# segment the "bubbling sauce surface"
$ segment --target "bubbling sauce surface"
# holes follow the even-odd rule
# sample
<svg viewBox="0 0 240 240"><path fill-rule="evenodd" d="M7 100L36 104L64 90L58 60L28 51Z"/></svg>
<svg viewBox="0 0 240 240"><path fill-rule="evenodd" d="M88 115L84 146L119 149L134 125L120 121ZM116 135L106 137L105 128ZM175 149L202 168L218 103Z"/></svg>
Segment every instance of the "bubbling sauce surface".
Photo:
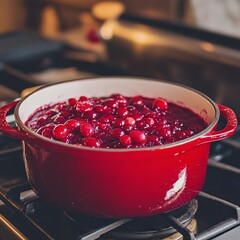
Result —
<svg viewBox="0 0 240 240"><path fill-rule="evenodd" d="M128 97L118 94L114 94L110 96L98 98L94 97L88 98L84 96L77 98L70 98L65 101L50 105L46 105L36 110L25 123L30 129L45 137L70 144L95 148L99 147L104 148L139 148L157 146L175 142L192 136L202 131L207 127L207 123L199 116L190 110L176 104L168 102L164 99L160 98L147 98L142 96Z"/></svg>

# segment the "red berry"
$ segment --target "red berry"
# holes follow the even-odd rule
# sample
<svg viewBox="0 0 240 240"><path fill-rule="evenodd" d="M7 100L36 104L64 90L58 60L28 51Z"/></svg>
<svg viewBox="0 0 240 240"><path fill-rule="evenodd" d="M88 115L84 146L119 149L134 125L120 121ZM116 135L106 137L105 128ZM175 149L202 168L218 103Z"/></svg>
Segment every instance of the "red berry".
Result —
<svg viewBox="0 0 240 240"><path fill-rule="evenodd" d="M82 144L84 146L93 147L91 148L99 147L101 146L101 142L97 139L92 137L87 137L83 139Z"/></svg>
<svg viewBox="0 0 240 240"><path fill-rule="evenodd" d="M138 112L138 111L135 106L130 105L126 107L130 114L131 112L132 116L133 114L137 114Z"/></svg>
<svg viewBox="0 0 240 240"><path fill-rule="evenodd" d="M99 113L102 113L104 109L104 106L102 105L96 105L95 107L95 111Z"/></svg>
<svg viewBox="0 0 240 240"><path fill-rule="evenodd" d="M110 134L111 137L113 138L117 138L117 139L121 137L123 134L124 136L124 133L122 129L118 128L114 129L113 129Z"/></svg>
<svg viewBox="0 0 240 240"><path fill-rule="evenodd" d="M84 113L83 118L90 120L92 120L96 118L97 118L98 115L95 111L91 110L92 111L88 111Z"/></svg>
<svg viewBox="0 0 240 240"><path fill-rule="evenodd" d="M67 110L63 110L60 114L60 116L62 116L66 119L71 115L71 111Z"/></svg>
<svg viewBox="0 0 240 240"><path fill-rule="evenodd" d="M57 106L58 110L60 111L64 110L65 106L63 103L59 103Z"/></svg>
<svg viewBox="0 0 240 240"><path fill-rule="evenodd" d="M74 98L69 98L68 101L69 105L74 106L77 102L78 101Z"/></svg>
<svg viewBox="0 0 240 240"><path fill-rule="evenodd" d="M80 131L83 136L87 137L91 137L94 133L94 129L91 124L87 123L84 123L80 125Z"/></svg>
<svg viewBox="0 0 240 240"><path fill-rule="evenodd" d="M125 107L120 107L117 111L117 115L122 118L127 117L129 114L129 112L127 108Z"/></svg>
<svg viewBox="0 0 240 240"><path fill-rule="evenodd" d="M118 106L118 102L114 99L108 98L110 99L106 99L103 103L103 104L112 108L116 108Z"/></svg>
<svg viewBox="0 0 240 240"><path fill-rule="evenodd" d="M148 136L148 142L153 142L151 143L157 144L159 141L160 140L158 136L153 135L149 135L151 136Z"/></svg>
<svg viewBox="0 0 240 240"><path fill-rule="evenodd" d="M62 116L58 116L54 119L54 123L58 124L62 124L66 121L64 117Z"/></svg>
<svg viewBox="0 0 240 240"><path fill-rule="evenodd" d="M155 125L154 124L155 122L153 118L151 117L147 117L145 118L144 119L145 123L149 126Z"/></svg>
<svg viewBox="0 0 240 240"><path fill-rule="evenodd" d="M128 147L132 144L132 140L130 136L128 135L124 135L120 137L120 142L123 146Z"/></svg>
<svg viewBox="0 0 240 240"><path fill-rule="evenodd" d="M140 96L135 96L137 97L133 97L130 102L131 102L131 104L137 107L143 106L144 102L142 97Z"/></svg>
<svg viewBox="0 0 240 240"><path fill-rule="evenodd" d="M59 112L55 111L57 110L52 109L48 110L45 114L45 116L48 117L46 118L51 117L57 114Z"/></svg>
<svg viewBox="0 0 240 240"><path fill-rule="evenodd" d="M121 128L125 123L125 121L123 119L119 118L120 119L116 119L114 123L115 127Z"/></svg>
<svg viewBox="0 0 240 240"><path fill-rule="evenodd" d="M79 101L87 101L89 99L85 96L80 96L79 99Z"/></svg>
<svg viewBox="0 0 240 240"><path fill-rule="evenodd" d="M54 126L53 133L54 138L58 139L62 139L66 137L67 137L68 133L68 129L65 125L61 124L57 125L55 128Z"/></svg>
<svg viewBox="0 0 240 240"><path fill-rule="evenodd" d="M134 130L129 133L131 134L129 134L133 141L137 143L145 143L147 140L146 136L142 131L136 130Z"/></svg>
<svg viewBox="0 0 240 240"><path fill-rule="evenodd" d="M79 112L84 112L82 113L89 111L90 111L94 108L93 107L89 102L83 101L85 102L78 102L76 105L76 111Z"/></svg>
<svg viewBox="0 0 240 240"><path fill-rule="evenodd" d="M153 102L153 107L159 110L160 110L164 111L168 109L168 105L167 101L163 100L165 99L159 98L157 99Z"/></svg>
<svg viewBox="0 0 240 240"><path fill-rule="evenodd" d="M172 133L171 128L170 126L165 126L164 128L158 129L158 134L166 141L171 141L172 137Z"/></svg>
<svg viewBox="0 0 240 240"><path fill-rule="evenodd" d="M127 98L121 95L116 96L115 98L117 102L119 107L121 107L126 106L128 101Z"/></svg>
<svg viewBox="0 0 240 240"><path fill-rule="evenodd" d="M133 114L132 117L133 119L134 117L135 121L140 121L144 116L140 114Z"/></svg>
<svg viewBox="0 0 240 240"><path fill-rule="evenodd" d="M125 120L125 124L128 125L135 125L135 119L131 117L127 117Z"/></svg>
<svg viewBox="0 0 240 240"><path fill-rule="evenodd" d="M128 133L134 129L134 125L131 125L125 124L122 128L124 131Z"/></svg>
<svg viewBox="0 0 240 240"><path fill-rule="evenodd" d="M99 123L97 126L99 130L106 130L107 128L107 124L103 123Z"/></svg>
<svg viewBox="0 0 240 240"><path fill-rule="evenodd" d="M80 121L79 121L75 119L71 119L67 120L64 124L70 131L78 129L78 128L80 125Z"/></svg>
<svg viewBox="0 0 240 240"><path fill-rule="evenodd" d="M145 129L149 127L149 126L146 122L144 117L141 121L139 121L137 125L138 129L142 129L141 130Z"/></svg>
<svg viewBox="0 0 240 240"><path fill-rule="evenodd" d="M41 135L48 138L52 138L53 136L53 130L50 128L46 128L42 131Z"/></svg>
<svg viewBox="0 0 240 240"><path fill-rule="evenodd" d="M110 123L112 118L110 116L110 118L107 116L102 116L99 120L100 122L105 123Z"/></svg>

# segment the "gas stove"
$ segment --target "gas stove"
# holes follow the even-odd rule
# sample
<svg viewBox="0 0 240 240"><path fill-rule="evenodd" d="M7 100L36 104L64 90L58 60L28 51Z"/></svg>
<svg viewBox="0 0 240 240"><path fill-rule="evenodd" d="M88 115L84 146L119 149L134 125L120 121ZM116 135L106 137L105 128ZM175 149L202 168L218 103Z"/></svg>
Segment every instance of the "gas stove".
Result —
<svg viewBox="0 0 240 240"><path fill-rule="evenodd" d="M213 239L218 240L237 239L240 234L240 153L240 128L232 138L212 144L208 165L206 180L202 190L195 199L180 208L161 215L137 219L101 219L82 216L67 212L44 201L33 192L27 180L24 167L21 143L0 134L0 239L19 239L23 240L28 239L48 240L56 239L83 240L104 239L133 239L196 240ZM113 62L90 61L92 53L84 52L64 46L56 52L35 58L30 61L7 63L1 63L0 74L0 83L14 91L14 97L19 96L24 89L52 82L95 76L117 75L123 76L136 75L147 76L147 72L143 74L130 69L120 68ZM168 64L166 60L162 66L166 69L161 69L154 75L150 73L149 77L158 77L159 71L163 74L166 80L175 80L176 72L180 74L180 79L183 79L183 72L178 70L184 70L184 75L188 80L195 74L189 62L179 60ZM220 92L224 98L220 98L212 92L213 82L206 91L215 101L221 100L227 105L233 101L226 101L222 87ZM214 76L210 70L212 62L206 69L207 78L203 82ZM6 101L14 100L13 96L9 96L1 100L3 105ZM14 125L13 115L8 115L8 122ZM205 89L196 82L192 85L200 90ZM198 68L205 69L206 59L202 65L198 62ZM223 77L221 83L225 86Z"/></svg>

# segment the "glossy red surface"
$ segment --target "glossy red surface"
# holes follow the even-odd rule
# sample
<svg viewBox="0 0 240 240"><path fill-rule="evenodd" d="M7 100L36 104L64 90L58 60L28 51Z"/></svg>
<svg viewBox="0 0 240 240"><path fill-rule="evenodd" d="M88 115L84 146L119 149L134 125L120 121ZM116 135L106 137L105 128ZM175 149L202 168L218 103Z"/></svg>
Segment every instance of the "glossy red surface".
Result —
<svg viewBox="0 0 240 240"><path fill-rule="evenodd" d="M49 148L40 148L25 144L26 166L28 177L35 191L43 198L65 209L83 214L108 217L137 217L155 214L167 211L182 205L192 199L200 190L204 182L209 148L209 144L205 144L176 155L174 148L166 151L157 150L142 152L130 152L112 153L88 151L79 150L77 154L70 154L66 151L65 156L63 153L57 154Z"/></svg>
<svg viewBox="0 0 240 240"><path fill-rule="evenodd" d="M20 117L19 108L25 100L19 103L15 111L16 122L19 128L18 130L9 126L6 121L6 113L18 103L14 102L0 108L0 130L10 136L23 140L23 151L27 177L35 192L44 199L64 209L82 214L113 218L132 217L138 217L162 213L178 207L195 197L201 189L205 179L210 142L232 136L237 127L237 118L231 109L221 105L215 108L226 118L227 124L222 130L216 130L218 119L214 119L212 124L203 132L187 140L181 141L177 144L170 144L163 146L138 149L95 149L73 146L47 139L27 129Z"/></svg>

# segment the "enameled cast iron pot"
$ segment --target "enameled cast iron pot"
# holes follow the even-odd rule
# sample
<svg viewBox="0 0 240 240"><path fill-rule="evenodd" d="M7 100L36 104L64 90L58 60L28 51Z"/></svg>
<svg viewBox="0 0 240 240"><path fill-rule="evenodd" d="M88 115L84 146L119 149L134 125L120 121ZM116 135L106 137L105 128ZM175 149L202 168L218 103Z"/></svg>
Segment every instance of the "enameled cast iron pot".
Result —
<svg viewBox="0 0 240 240"><path fill-rule="evenodd" d="M20 101L11 103L0 109L0 130L10 136L22 140L23 144L23 152L27 177L35 192L44 199L63 208L77 213L105 217L119 218L126 217L141 217L169 211L186 203L197 195L204 183L210 145L210 142L225 138L232 135L235 131L237 126L237 120L233 111L225 106L215 104L211 99L195 90L179 85L158 81L129 78L100 78L70 81L46 86L34 92ZM69 145L40 136L29 129L23 124L33 112L42 105L65 100L71 97L88 96L108 96L113 93L120 93L126 96L142 95L148 97L162 97L170 101L186 107L203 117L208 124L207 128L198 134L187 139L178 142L156 147L136 149L104 149L98 148L94 149ZM15 120L19 130L12 128L6 123L6 113L15 106ZM221 113L226 119L227 123L223 130L215 130Z"/></svg>

